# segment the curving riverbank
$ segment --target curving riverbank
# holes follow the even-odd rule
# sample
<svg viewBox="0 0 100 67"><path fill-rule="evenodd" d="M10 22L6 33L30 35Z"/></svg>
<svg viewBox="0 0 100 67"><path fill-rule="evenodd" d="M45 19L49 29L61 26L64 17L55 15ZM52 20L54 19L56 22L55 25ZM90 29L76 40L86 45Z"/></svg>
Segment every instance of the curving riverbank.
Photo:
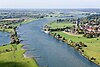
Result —
<svg viewBox="0 0 100 67"><path fill-rule="evenodd" d="M49 35L44 33L41 28L42 26L48 22L54 21L54 19L42 19L40 20L34 21L34 22L23 25L22 24L19 28L18 26L18 31L17 29L19 36L20 34L20 39L24 40L20 43L26 45L22 48L29 50L35 49L35 51L28 51L24 54L28 57L34 57L39 65L40 66L45 67L43 66L56 67L66 67L64 66L69 67L100 67L95 64L91 62L85 58L76 50L65 43L56 39L53 37Z"/></svg>
<svg viewBox="0 0 100 67"><path fill-rule="evenodd" d="M100 65L100 63L98 61L96 61L96 59L94 57L90 57L85 54L83 49L78 49L76 47L75 48L73 44L75 44L75 42L73 42L73 40L71 40L62 35L60 33L54 32L53 33L51 32L51 33L49 33L50 35L57 39L60 40L66 43L71 46L73 47L76 49L81 53L81 55L88 59L90 61L96 64L96 65ZM55 33L60 35L61 38L58 37L55 37ZM69 41L72 41L69 43ZM65 38L63 39L63 37ZM77 43L77 42L76 43Z"/></svg>
<svg viewBox="0 0 100 67"><path fill-rule="evenodd" d="M21 44L17 45L17 50L16 51L13 49L11 44L8 45L4 46L1 46L0 49L0 67L38 67L34 60L31 58L27 58L23 57L23 53L26 53L24 52L26 51L21 49L23 45Z"/></svg>
<svg viewBox="0 0 100 67"><path fill-rule="evenodd" d="M23 46L25 46L19 43L22 41L20 41L18 36L17 33L16 29L17 27L13 29L0 29L1 31L8 32L12 35L10 35L10 41L11 39L10 44L4 45L5 46L0 46L0 67L16 67L14 66L19 67L38 67L38 65L35 59L33 58L29 58L24 56L24 53L27 51L22 49ZM29 20L31 21L23 22L20 24L25 24L33 21L34 20ZM19 26L19 24L16 25ZM12 58L9 58L10 57ZM6 59L8 60L5 60Z"/></svg>

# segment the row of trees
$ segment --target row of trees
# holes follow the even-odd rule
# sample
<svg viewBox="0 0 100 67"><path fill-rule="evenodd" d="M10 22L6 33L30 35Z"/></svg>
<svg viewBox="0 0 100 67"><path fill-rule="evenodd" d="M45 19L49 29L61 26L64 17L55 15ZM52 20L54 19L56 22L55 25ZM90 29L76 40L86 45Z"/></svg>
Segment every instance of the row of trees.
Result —
<svg viewBox="0 0 100 67"><path fill-rule="evenodd" d="M20 40L19 40L17 35L16 28L14 28L14 32L11 33L10 37L11 41L10 44L19 44L20 42Z"/></svg>
<svg viewBox="0 0 100 67"><path fill-rule="evenodd" d="M64 38L66 37L63 37L59 34L55 33L51 33L51 35L52 35L56 38L63 41L68 43L70 45L76 48L78 50L83 48L81 47L87 47L87 45L86 45L82 42L73 42L72 40L68 40ZM82 51L83 53L83 50Z"/></svg>
<svg viewBox="0 0 100 67"><path fill-rule="evenodd" d="M62 19L57 19L57 22L64 22L66 20Z"/></svg>
<svg viewBox="0 0 100 67"><path fill-rule="evenodd" d="M50 32L55 31L64 31L66 29L70 29L72 27L64 27L62 28L58 28L52 29L54 28L48 28L48 31L52 31Z"/></svg>
<svg viewBox="0 0 100 67"><path fill-rule="evenodd" d="M95 32L97 33L95 33L91 31L92 32L86 33L85 32L83 36L88 38L92 38L99 37L100 35L100 33Z"/></svg>

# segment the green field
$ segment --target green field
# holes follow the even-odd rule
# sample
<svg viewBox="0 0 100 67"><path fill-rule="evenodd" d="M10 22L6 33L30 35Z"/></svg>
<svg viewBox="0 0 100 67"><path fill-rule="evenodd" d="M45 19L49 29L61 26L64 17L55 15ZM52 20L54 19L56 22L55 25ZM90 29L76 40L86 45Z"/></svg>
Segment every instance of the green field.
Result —
<svg viewBox="0 0 100 67"><path fill-rule="evenodd" d="M38 67L38 66L34 58L24 58L23 55L25 52L26 51L21 49L23 45L17 45L17 49L14 53L14 49L13 51L8 51L8 50L13 48L12 45L8 45L4 46L0 46L0 67ZM17 23L15 24L11 24L11 26L19 26L21 24L25 24L33 21L37 19L31 19L29 20L25 20L27 21ZM13 33L15 33L14 29L13 28L11 29L3 29L5 28L1 29L0 30L1 31Z"/></svg>
<svg viewBox="0 0 100 67"><path fill-rule="evenodd" d="M49 26L53 29L60 28L70 27L74 25L76 25L71 23L67 21L66 22L62 22L58 23L54 22L46 24Z"/></svg>
<svg viewBox="0 0 100 67"><path fill-rule="evenodd" d="M14 33L14 30L12 29L0 29L0 31L9 32L10 33Z"/></svg>
<svg viewBox="0 0 100 67"><path fill-rule="evenodd" d="M29 19L23 22L21 22L14 24L10 24L10 26L20 26L20 24L26 24L33 21L38 20L36 19L32 18L34 19L30 19L29 21ZM11 33L12 32L13 34L14 30L12 29L1 29L0 27L0 31L10 32ZM1 21L0 24L2 24ZM6 23L5 21L4 23Z"/></svg>
<svg viewBox="0 0 100 67"><path fill-rule="evenodd" d="M36 20L38 19L33 18L31 19L29 19L25 21L17 23L18 24L10 24L13 26L19 26L21 24L25 24Z"/></svg>
<svg viewBox="0 0 100 67"><path fill-rule="evenodd" d="M64 33L60 31L61 32L52 32L54 33L58 33L59 34L67 39L69 39L75 42L82 42L86 44L88 46L83 48L84 52L85 55L91 58L91 57L95 57L97 62L99 62L100 65L100 38L99 37L97 38L86 38L82 36L78 37L79 36L72 36Z"/></svg>
<svg viewBox="0 0 100 67"><path fill-rule="evenodd" d="M23 45L19 44L18 46L17 44L17 51L16 49L15 53L11 44L10 45L2 46L0 48L0 67L38 67L38 66L35 61L34 58L24 58L23 55L25 52L25 50L21 49ZM12 51L6 51L9 50L12 49Z"/></svg>

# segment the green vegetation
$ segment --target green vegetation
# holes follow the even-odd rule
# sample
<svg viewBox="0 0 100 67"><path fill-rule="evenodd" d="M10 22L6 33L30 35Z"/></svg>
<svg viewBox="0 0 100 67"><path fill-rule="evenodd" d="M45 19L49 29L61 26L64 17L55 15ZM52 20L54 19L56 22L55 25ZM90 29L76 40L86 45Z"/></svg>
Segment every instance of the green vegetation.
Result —
<svg viewBox="0 0 100 67"><path fill-rule="evenodd" d="M30 19L26 20L24 22L14 23L13 23L9 25L11 28L4 27L2 28L1 26L0 31L9 32L11 33L10 39L11 39L10 43L12 44L1 46L0 49L0 67L38 67L38 66L34 58L27 58L23 57L23 55L25 52L26 51L21 49L23 45L19 44L20 42L19 38L18 38L16 30L17 26L20 26L21 24L25 24L33 21L37 19ZM17 45L14 45L15 44Z"/></svg>
<svg viewBox="0 0 100 67"><path fill-rule="evenodd" d="M74 42L82 42L87 45L86 49L85 47L83 48L84 52L84 55L88 56L90 58L95 57L97 62L100 63L100 38L86 38L82 36L78 37L79 36L74 36L66 34L60 31L61 32L54 32L52 33L56 33L64 37L66 38L64 39L68 39L69 41L69 39L73 41Z"/></svg>
<svg viewBox="0 0 100 67"><path fill-rule="evenodd" d="M21 26L19 25L24 24L37 20L38 19L32 18L30 19L28 19L22 22L14 23L10 24L9 26L13 27L11 28L6 29L8 28L3 28L1 29L0 27L0 31L11 32L9 33L14 33L14 32L13 28L17 26ZM3 23L7 24L7 22L2 23L5 24ZM1 21L0 24L2 24Z"/></svg>
<svg viewBox="0 0 100 67"><path fill-rule="evenodd" d="M0 29L0 31L11 32L9 33L14 33L14 30L12 29Z"/></svg>
<svg viewBox="0 0 100 67"><path fill-rule="evenodd" d="M60 23L54 22L47 24L49 26L53 29L60 28L70 27L76 24L73 24L67 21L63 22L58 22Z"/></svg>
<svg viewBox="0 0 100 67"><path fill-rule="evenodd" d="M15 24L11 24L11 25L16 26L20 26L21 24L25 24L36 20L38 19L33 18L31 19L29 19L19 23Z"/></svg>
<svg viewBox="0 0 100 67"><path fill-rule="evenodd" d="M69 32L62 32L62 30L53 30L53 32L52 30L50 34L53 36L56 36L54 37L67 43L69 43L67 42L71 40L72 42L72 43L76 44L74 43L80 43L81 42L85 44L86 46L87 47L82 47L78 49L82 54L84 56L88 59L94 62L95 62L95 63L100 65L100 37L90 38L83 37L83 34L76 34ZM59 23L55 21L53 22L45 25L47 25L52 28L49 29L56 29L59 28L57 29L62 28L71 27L76 24L73 24L67 21L61 22L59 22ZM76 47L75 45L74 45L68 44L76 48L79 46Z"/></svg>
<svg viewBox="0 0 100 67"><path fill-rule="evenodd" d="M23 55L25 52L25 50L21 49L23 45L20 44L16 46L17 48L15 51L13 46L12 45L14 44L8 44L10 45L2 46L0 48L0 67L38 67L38 66L33 58L27 58L23 57Z"/></svg>

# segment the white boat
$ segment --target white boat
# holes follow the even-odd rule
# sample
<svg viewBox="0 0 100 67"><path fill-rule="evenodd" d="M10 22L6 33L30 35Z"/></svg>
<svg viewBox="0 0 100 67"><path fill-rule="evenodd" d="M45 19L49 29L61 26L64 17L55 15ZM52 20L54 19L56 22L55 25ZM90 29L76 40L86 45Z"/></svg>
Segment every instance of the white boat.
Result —
<svg viewBox="0 0 100 67"><path fill-rule="evenodd" d="M48 34L49 34L50 31L43 31Z"/></svg>

